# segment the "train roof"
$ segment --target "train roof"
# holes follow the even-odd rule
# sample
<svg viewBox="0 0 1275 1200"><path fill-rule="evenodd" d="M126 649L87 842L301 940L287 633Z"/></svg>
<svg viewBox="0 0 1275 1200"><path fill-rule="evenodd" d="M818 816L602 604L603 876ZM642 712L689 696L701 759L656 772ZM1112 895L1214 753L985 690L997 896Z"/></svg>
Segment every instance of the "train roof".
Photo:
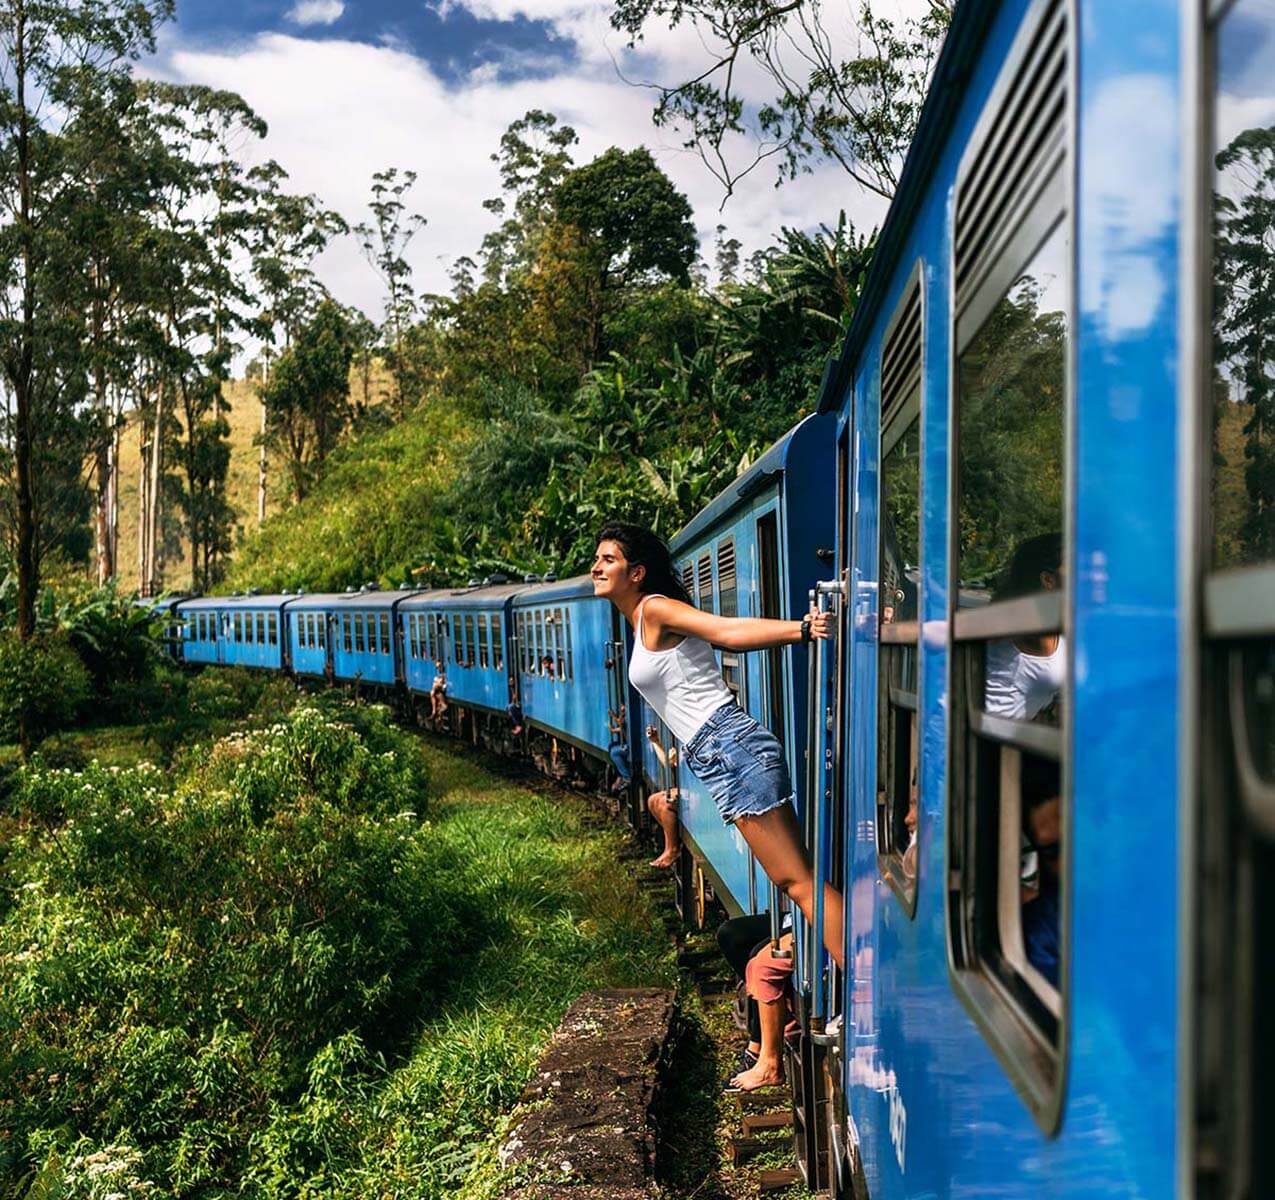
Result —
<svg viewBox="0 0 1275 1200"><path fill-rule="evenodd" d="M260 609L282 608L293 597L283 594L241 594L237 595L206 596L179 601L183 611L192 611L229 608Z"/></svg>
<svg viewBox="0 0 1275 1200"><path fill-rule="evenodd" d="M593 592L591 576L586 573L563 580L523 584L515 601L516 604L540 604L548 601L573 599L587 596L592 598Z"/></svg>
<svg viewBox="0 0 1275 1200"><path fill-rule="evenodd" d="M757 492L771 480L786 470L789 451L794 441L817 417L812 414L799 422L761 455L752 465L725 488L687 524L680 529L669 542L670 550L675 554L716 524L742 501Z"/></svg>
<svg viewBox="0 0 1275 1200"><path fill-rule="evenodd" d="M998 6L988 0L962 0L955 8L893 200L880 231L865 283L839 355L830 357L821 384L816 413L828 413L839 408L861 350L872 329L911 230L916 211L924 199L936 163L958 112L971 74Z"/></svg>
<svg viewBox="0 0 1275 1200"><path fill-rule="evenodd" d="M428 607L469 608L482 608L499 607L510 597L526 589L530 585L514 582L469 588L438 589L425 593L414 593L404 604L405 608Z"/></svg>
<svg viewBox="0 0 1275 1200"><path fill-rule="evenodd" d="M407 598L427 594L415 589L378 590L360 590L332 593L297 594L287 598L289 609L297 611L329 610L344 607L364 609L377 609L390 607Z"/></svg>

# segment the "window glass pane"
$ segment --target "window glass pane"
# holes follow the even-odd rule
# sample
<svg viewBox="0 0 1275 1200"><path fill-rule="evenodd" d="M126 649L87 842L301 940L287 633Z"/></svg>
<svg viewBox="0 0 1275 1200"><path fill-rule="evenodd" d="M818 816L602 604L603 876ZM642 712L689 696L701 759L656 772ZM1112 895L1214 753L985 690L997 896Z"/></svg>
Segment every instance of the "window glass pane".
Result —
<svg viewBox="0 0 1275 1200"><path fill-rule="evenodd" d="M1065 314L1069 252L1065 221L1056 226L966 347L958 364L959 529L958 560L961 605L1022 596L1060 585L1060 579L1045 580L1037 566L1037 538L1060 547L1063 524L1065 371L1067 330Z"/></svg>
<svg viewBox="0 0 1275 1200"><path fill-rule="evenodd" d="M1243 667L1249 742L1252 750L1253 765L1266 780L1275 783L1275 641L1264 641L1245 646Z"/></svg>
<svg viewBox="0 0 1275 1200"><path fill-rule="evenodd" d="M881 502L880 620L882 624L916 620L919 576L920 517L919 512L919 470L920 424L915 418L885 456L882 463Z"/></svg>
<svg viewBox="0 0 1275 1200"><path fill-rule="evenodd" d="M1241 0L1229 10L1216 32L1216 94L1214 108L1213 362L1212 483L1213 564L1219 567L1275 560L1275 72L1275 1Z"/></svg>
<svg viewBox="0 0 1275 1200"><path fill-rule="evenodd" d="M381 654L388 656L391 652L390 637L390 620L388 612L379 614Z"/></svg>
<svg viewBox="0 0 1275 1200"><path fill-rule="evenodd" d="M349 614L344 614L340 619L342 623L343 631L343 639L344 649L346 653L353 653L353 617Z"/></svg>
<svg viewBox="0 0 1275 1200"><path fill-rule="evenodd" d="M555 607L553 615L554 643L555 645L554 654L556 673L559 678L565 676L565 652L563 624L563 610Z"/></svg>
<svg viewBox="0 0 1275 1200"><path fill-rule="evenodd" d="M317 630L317 648L326 649L326 627L327 629L326 617L322 614L316 614L315 618Z"/></svg>
<svg viewBox="0 0 1275 1200"><path fill-rule="evenodd" d="M479 666L485 669L489 666L488 631L488 621L487 614L481 612L476 619L478 646L478 658Z"/></svg>

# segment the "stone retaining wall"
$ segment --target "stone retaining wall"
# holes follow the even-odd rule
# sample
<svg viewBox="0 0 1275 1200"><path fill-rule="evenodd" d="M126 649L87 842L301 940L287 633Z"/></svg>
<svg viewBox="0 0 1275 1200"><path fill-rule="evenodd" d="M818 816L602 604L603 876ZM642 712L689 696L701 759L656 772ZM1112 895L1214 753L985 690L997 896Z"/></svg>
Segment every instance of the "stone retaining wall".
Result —
<svg viewBox="0 0 1275 1200"><path fill-rule="evenodd" d="M500 1155L506 1164L518 1164L520 1184L504 1194L511 1200L642 1200L659 1195L654 1179L656 1136L650 1113L672 1027L675 994L668 989L597 990L580 996L567 1011L523 1096L523 1107Z"/></svg>

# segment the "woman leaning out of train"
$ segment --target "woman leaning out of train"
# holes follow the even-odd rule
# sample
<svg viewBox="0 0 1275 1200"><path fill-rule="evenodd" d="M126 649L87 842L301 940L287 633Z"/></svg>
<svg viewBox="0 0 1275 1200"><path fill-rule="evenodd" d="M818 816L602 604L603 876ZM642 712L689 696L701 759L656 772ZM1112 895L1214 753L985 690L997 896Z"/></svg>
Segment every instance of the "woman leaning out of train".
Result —
<svg viewBox="0 0 1275 1200"><path fill-rule="evenodd" d="M595 595L609 599L636 631L628 678L685 748L681 760L708 789L724 821L735 825L771 880L812 920L814 875L803 844L792 801L793 791L783 750L776 738L736 704L717 666L712 647L744 652L828 637L829 615L813 612L801 620L723 617L696 609L676 575L668 549L659 537L640 526L615 521L601 528L591 575ZM825 942L833 960L842 965L842 896L830 886L824 885Z"/></svg>

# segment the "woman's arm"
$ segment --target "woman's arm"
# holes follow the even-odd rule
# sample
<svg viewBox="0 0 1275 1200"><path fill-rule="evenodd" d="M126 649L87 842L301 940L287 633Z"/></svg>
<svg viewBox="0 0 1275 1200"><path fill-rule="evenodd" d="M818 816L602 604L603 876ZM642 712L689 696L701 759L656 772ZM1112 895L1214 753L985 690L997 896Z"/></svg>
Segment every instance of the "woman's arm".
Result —
<svg viewBox="0 0 1275 1200"><path fill-rule="evenodd" d="M661 641L668 635L699 637L719 648L737 651L747 651L801 642L801 620L783 620L759 618L730 618L704 612L682 602L666 597L652 597L643 607L644 622L654 630ZM827 638L832 616L824 612L811 614L811 638Z"/></svg>

